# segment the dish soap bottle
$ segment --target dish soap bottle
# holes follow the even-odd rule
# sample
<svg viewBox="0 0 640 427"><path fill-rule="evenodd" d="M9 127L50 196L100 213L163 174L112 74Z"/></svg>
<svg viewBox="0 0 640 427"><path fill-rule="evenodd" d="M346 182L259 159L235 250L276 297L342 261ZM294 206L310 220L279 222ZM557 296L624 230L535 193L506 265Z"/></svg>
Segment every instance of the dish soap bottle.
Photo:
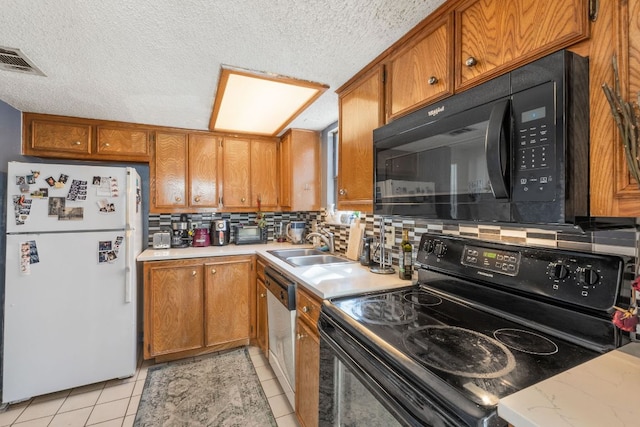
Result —
<svg viewBox="0 0 640 427"><path fill-rule="evenodd" d="M405 280L411 280L413 271L412 260L412 245L409 240L408 234L408 230L404 229L402 236L402 240L400 244L399 271L399 278Z"/></svg>

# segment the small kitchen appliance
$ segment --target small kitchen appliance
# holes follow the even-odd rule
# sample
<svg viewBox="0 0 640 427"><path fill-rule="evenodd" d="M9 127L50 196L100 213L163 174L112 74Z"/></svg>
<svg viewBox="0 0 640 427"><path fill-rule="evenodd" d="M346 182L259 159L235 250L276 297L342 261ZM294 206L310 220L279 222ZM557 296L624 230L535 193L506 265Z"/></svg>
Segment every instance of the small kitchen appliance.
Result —
<svg viewBox="0 0 640 427"><path fill-rule="evenodd" d="M244 225L240 224L234 227L234 243L238 245L239 244L251 244L266 243L266 229L256 226Z"/></svg>
<svg viewBox="0 0 640 427"><path fill-rule="evenodd" d="M371 236L367 236L362 238L361 243L359 259L361 265L369 267L375 265L376 263L374 260L374 254L375 238Z"/></svg>
<svg viewBox="0 0 640 427"><path fill-rule="evenodd" d="M190 246L191 241L191 237L189 233L190 229L190 224L188 218L186 214L182 214L179 221L173 221L171 225L172 227L172 234L171 247L176 248L185 248Z"/></svg>
<svg viewBox="0 0 640 427"><path fill-rule="evenodd" d="M210 246L210 236L208 228L196 228L193 237L192 246L197 247L203 247Z"/></svg>
<svg viewBox="0 0 640 427"><path fill-rule="evenodd" d="M302 221L292 221L287 225L286 232L287 237L292 244L300 244L304 243L304 238L305 232L306 222Z"/></svg>
<svg viewBox="0 0 640 427"><path fill-rule="evenodd" d="M230 222L227 220L221 220L213 220L210 229L211 229L210 233L211 245L214 246L221 246L228 245L230 241Z"/></svg>
<svg viewBox="0 0 640 427"><path fill-rule="evenodd" d="M500 399L619 347L628 340L611 322L613 306L627 305L620 293L624 263L620 257L548 248L534 248L439 234L426 233L421 236L416 263L418 274L417 284L397 289L334 298L323 302L319 322L320 344L320 425L407 425L507 427L507 423L499 417L497 406Z"/></svg>
<svg viewBox="0 0 640 427"><path fill-rule="evenodd" d="M170 248L171 244L171 232L167 231L162 231L153 233L153 249L163 249Z"/></svg>

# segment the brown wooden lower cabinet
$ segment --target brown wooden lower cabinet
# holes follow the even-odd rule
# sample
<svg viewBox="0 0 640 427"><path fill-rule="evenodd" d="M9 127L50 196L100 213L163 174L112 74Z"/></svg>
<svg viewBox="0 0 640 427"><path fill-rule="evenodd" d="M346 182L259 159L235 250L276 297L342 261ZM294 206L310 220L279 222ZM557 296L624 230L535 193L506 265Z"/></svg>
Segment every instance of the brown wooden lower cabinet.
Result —
<svg viewBox="0 0 640 427"><path fill-rule="evenodd" d="M295 408L297 419L302 427L313 427L318 426L319 394L319 354L320 348L319 335L317 327L321 300L298 286L296 298L297 317L296 328L297 332L296 349L296 383Z"/></svg>
<svg viewBox="0 0 640 427"><path fill-rule="evenodd" d="M248 345L252 328L251 307L255 306L254 256L226 256L222 257L200 258L181 260L144 262L143 308L144 318L144 359L169 360L197 354Z"/></svg>

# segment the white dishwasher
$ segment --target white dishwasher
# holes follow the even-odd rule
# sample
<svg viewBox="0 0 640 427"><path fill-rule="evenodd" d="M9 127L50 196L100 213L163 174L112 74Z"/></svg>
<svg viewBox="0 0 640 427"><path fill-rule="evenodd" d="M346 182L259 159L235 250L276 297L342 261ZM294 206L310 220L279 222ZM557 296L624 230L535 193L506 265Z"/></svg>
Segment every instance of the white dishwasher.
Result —
<svg viewBox="0 0 640 427"><path fill-rule="evenodd" d="M296 283L271 267L265 267L265 285L269 291L267 295L269 340L269 362L292 407L295 408L295 325L296 318L295 293Z"/></svg>

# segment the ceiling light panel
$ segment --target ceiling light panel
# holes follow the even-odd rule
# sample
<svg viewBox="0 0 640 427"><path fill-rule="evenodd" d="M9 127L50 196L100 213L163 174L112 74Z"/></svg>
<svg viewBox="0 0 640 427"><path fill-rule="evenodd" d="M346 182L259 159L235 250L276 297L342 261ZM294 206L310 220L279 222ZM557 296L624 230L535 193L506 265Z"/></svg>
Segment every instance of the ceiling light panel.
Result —
<svg viewBox="0 0 640 427"><path fill-rule="evenodd" d="M281 131L299 114L322 94L327 89L325 85L283 77L252 73L223 68L214 104L214 108L210 124L210 130L274 136Z"/></svg>

